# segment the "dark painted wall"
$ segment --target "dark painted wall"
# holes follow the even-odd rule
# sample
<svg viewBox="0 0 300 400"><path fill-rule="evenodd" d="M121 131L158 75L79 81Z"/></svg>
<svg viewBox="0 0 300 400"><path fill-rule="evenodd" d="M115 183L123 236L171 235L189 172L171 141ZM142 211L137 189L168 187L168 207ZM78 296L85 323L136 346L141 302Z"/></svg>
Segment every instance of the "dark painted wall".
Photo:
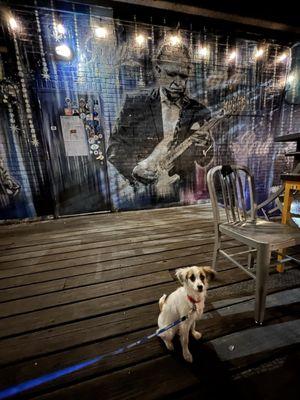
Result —
<svg viewBox="0 0 300 400"><path fill-rule="evenodd" d="M115 20L110 9L68 4L65 10L42 8L12 8L3 21L0 67L0 136L1 164L0 219L33 217L50 214L62 215L116 209L133 209L197 203L208 198L205 180L206 172L211 166L221 163L236 163L248 165L255 175L259 199L265 199L272 185L280 184L279 175L282 169L291 167L284 156L287 147L273 142L274 136L299 130L300 123L297 58L297 45L293 49L290 58L290 48L262 38L258 41L213 32L207 27L200 31L175 31L170 28ZM57 54L55 48L66 44L70 50L70 60ZM8 24L13 15L18 25L15 29ZM261 49L263 53L255 59L256 51ZM59 24L63 24L64 32L58 31Z"/></svg>

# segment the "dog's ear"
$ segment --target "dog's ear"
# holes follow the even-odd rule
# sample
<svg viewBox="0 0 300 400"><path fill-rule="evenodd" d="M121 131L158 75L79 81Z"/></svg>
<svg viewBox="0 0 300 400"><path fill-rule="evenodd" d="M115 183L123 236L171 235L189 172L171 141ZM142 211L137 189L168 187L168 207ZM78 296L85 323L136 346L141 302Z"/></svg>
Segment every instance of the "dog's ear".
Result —
<svg viewBox="0 0 300 400"><path fill-rule="evenodd" d="M208 266L204 266L206 267L202 267L209 281L210 281L215 279L217 274L215 270L214 270L210 267Z"/></svg>
<svg viewBox="0 0 300 400"><path fill-rule="evenodd" d="M183 285L184 285L184 282L186 278L187 269L185 268L180 268L175 271L175 275L179 282Z"/></svg>

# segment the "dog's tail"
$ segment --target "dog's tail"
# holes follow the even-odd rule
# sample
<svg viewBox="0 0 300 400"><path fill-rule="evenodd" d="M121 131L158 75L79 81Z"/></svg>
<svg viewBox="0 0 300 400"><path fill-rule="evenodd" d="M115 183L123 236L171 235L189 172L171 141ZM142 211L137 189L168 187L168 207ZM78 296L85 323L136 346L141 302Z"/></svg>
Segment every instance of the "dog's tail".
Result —
<svg viewBox="0 0 300 400"><path fill-rule="evenodd" d="M163 306L166 300L167 296L165 293L159 300L159 306L161 312L163 307Z"/></svg>

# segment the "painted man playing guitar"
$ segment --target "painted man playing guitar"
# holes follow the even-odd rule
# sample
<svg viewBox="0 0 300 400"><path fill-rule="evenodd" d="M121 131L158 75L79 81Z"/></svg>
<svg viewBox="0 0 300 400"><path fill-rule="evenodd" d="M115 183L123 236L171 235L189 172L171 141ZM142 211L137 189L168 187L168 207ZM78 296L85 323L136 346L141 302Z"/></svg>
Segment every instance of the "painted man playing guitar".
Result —
<svg viewBox="0 0 300 400"><path fill-rule="evenodd" d="M207 167L212 162L214 142L210 132L211 128L224 116L224 109L212 118L210 110L202 104L186 96L187 84L191 68L191 62L188 50L184 45L172 46L165 44L161 48L156 60L155 73L158 87L149 92L127 97L114 130L110 138L108 150L108 159L123 177L133 185L142 185L153 188L158 196L163 197L172 194L175 184L180 185L180 189L194 191L196 182L196 171L195 162L202 167Z"/></svg>

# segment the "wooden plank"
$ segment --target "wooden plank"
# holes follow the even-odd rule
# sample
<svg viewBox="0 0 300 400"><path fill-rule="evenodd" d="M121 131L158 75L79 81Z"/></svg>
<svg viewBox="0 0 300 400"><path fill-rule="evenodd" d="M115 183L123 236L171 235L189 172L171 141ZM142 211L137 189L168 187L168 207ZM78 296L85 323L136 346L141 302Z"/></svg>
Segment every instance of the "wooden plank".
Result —
<svg viewBox="0 0 300 400"><path fill-rule="evenodd" d="M34 271L35 268L38 269L38 267L25 267L27 268L31 268L33 272L27 275L23 275L19 273L21 268L16 269L18 274L12 272L8 273L11 277L0 279L0 289L29 284L36 282L42 282L67 277L83 275L91 273L98 273L109 270L132 266L134 265L149 264L158 261L165 261L179 257L194 255L200 253L199 258L200 263L202 259L200 255L212 250L207 243L204 247L205 250L201 250L200 246L191 247L157 253L114 260L109 260L96 263L86 264L83 259L83 264L75 266L71 262L72 266L68 267L65 265L57 269L55 264L50 266L55 268L54 269L50 270ZM224 248L228 246L233 247L239 246L239 243L227 242Z"/></svg>
<svg viewBox="0 0 300 400"><path fill-rule="evenodd" d="M186 266L188 259L184 257L181 264L177 265L173 262L168 264L166 263L158 264L154 270L152 265L144 270L143 278L139 277L143 272L142 270L143 266L134 267L135 271L124 269L121 276L122 269L112 271L117 272L117 276L112 276L111 271L104 272L99 275L101 283L94 283L88 287L82 286L87 283L77 278L78 283L74 285L74 282L67 284L67 280L58 280L58 287L61 292L55 291L54 282L50 281L51 287L55 293L45 293L38 295L38 290L45 290L44 284L39 288L33 288L34 297L27 286L13 289L15 291L3 290L0 296L1 300L5 299L5 295L13 296L22 298L15 300L7 301L1 305L0 312L0 318L23 313L35 310L47 308L93 298L102 297L111 294L167 282L171 282L173 279L168 270L173 270L181 266ZM218 265L219 273L233 267L225 260ZM46 291L50 289L46 288Z"/></svg>
<svg viewBox="0 0 300 400"><path fill-rule="evenodd" d="M0 301L6 301L14 299L53 291L60 290L64 287L69 288L92 284L100 282L123 278L127 276L135 276L150 272L196 264L202 264L210 263L210 256L207 257L204 253L196 254L191 256L174 258L170 260L157 261L142 265L136 265L130 266L125 269L121 268L109 271L107 270L102 271L92 266L87 268L83 267L81 270L82 274L79 273L77 268L70 273L62 270L54 272L30 275L22 277L3 279L0 283L2 289L0 293ZM223 269L231 267L229 263L222 260L219 264L219 268ZM234 252L239 251L239 246L231 250ZM19 285L27 285L26 287L18 286ZM206 250L212 249L209 246Z"/></svg>
<svg viewBox="0 0 300 400"><path fill-rule="evenodd" d="M4 245L12 241L22 237L25 242L49 243L49 239L56 241L68 239L70 235L74 238L77 236L100 233L109 233L131 231L133 232L137 229L149 230L157 228L161 228L174 225L174 227L179 224L186 222L191 224L195 222L195 218L189 218L179 215L169 219L165 218L161 219L149 219L148 221L144 221L141 217L135 221L131 219L127 221L120 221L119 223L115 223L111 220L104 224L103 220L97 226L85 229L83 228L76 228L68 231L65 227L59 234L57 231L53 233L49 232L40 233L40 232L35 233L30 230L28 231L31 237L29 238L27 233L25 232L14 233L12 236L7 234L5 239L1 239L1 244ZM212 219L200 219L204 223L210 223Z"/></svg>
<svg viewBox="0 0 300 400"><path fill-rule="evenodd" d="M74 245L87 244L110 240L118 240L130 238L135 238L137 239L141 236L146 236L153 237L169 233L171 235L177 232L180 233L187 230L199 230L200 231L208 228L211 224L211 223L200 225L197 223L183 222L174 231L174 227L168 225L162 228L155 228L147 230L141 227L136 229L128 234L128 231L121 232L115 232L110 234L104 233L83 234L80 238L74 238L69 236L66 240L62 240L55 242L43 243L45 244L31 242L25 244L21 239L15 247L9 249L5 249L5 254L16 254L31 251L31 249L36 250L59 249L61 250L65 247Z"/></svg>
<svg viewBox="0 0 300 400"><path fill-rule="evenodd" d="M41 222L39 221L28 223L27 222L18 224L3 225L2 228L7 234L13 234L17 232L21 233L25 233L33 227L37 233L42 233L60 230L61 228L68 229L79 227L80 229L98 226L99 222L105 226L111 222L115 224L123 222L137 221L142 219L146 221L153 217L158 220L168 220L168 219L180 216L186 216L187 218L196 213L201 213L201 217L212 213L206 208L202 206L195 208L190 212L186 212L179 207L175 210L170 208L146 210L140 210L128 212L114 213L104 213L96 214L96 213L84 216L80 215L75 215L77 216L49 220Z"/></svg>
<svg viewBox="0 0 300 400"><path fill-rule="evenodd" d="M174 290L174 282L148 288L139 289L114 295L107 296L105 301L101 298L83 301L79 303L62 306L49 309L46 314L44 311L37 311L30 313L13 317L6 318L0 333L0 337L3 337L28 332L47 327L56 326L68 322L76 321L115 312L119 310L124 310L129 309L132 305L136 306L152 302L156 302L159 296L166 291Z"/></svg>
<svg viewBox="0 0 300 400"><path fill-rule="evenodd" d="M2 289L0 293L0 302L8 301L20 298L24 298L34 296L41 294L45 294L62 290L96 284L103 282L108 282L131 277L137 277L145 274L168 270L191 265L199 264L200 258L202 265L211 263L210 255L203 253L190 256L179 257L169 260L157 261L139 265L135 265L123 268L97 272L72 277L72 276L61 279L52 280L44 282L31 284L27 284L23 281L24 285L10 288ZM218 269L219 271L232 268L231 264L226 260L221 260L218 265ZM232 251L239 251L241 247L237 247Z"/></svg>
<svg viewBox="0 0 300 400"><path fill-rule="evenodd" d="M164 356L153 360L147 361L131 367L127 368L104 377L92 379L77 386L71 387L66 391L62 389L56 392L39 396L39 399L74 399L75 396L84 399L91 399L97 393L101 393L101 397L112 400L115 399L156 399L198 383L197 379L190 371L187 365L170 358L169 356Z"/></svg>
<svg viewBox="0 0 300 400"><path fill-rule="evenodd" d="M89 299L98 298L127 291L174 281L168 271L159 272L143 275L142 279L137 279L137 276L111 282L106 282L89 286L90 287L81 287L48 294L7 302L2 304L0 310L0 318L21 314L57 306L64 305Z"/></svg>
<svg viewBox="0 0 300 400"><path fill-rule="evenodd" d="M216 355L212 354L211 346L210 342L200 347L198 343L193 342L198 348L198 354L195 355L195 363L189 368L194 376L198 378L198 386L203 384L203 376L214 376L215 379L211 381L218 381L218 385L223 385L222 379L218 379L218 376L226 371L224 367ZM72 385L61 390L53 392L54 396L61 395L63 397L70 398L76 395L81 395L82 390L85 394L87 390L89 395L93 394L96 386L101 391L102 385L108 382L107 378L114 375L115 373L98 377L91 380L85 381L76 385ZM127 392L127 388L122 387L122 394L125 399L132 395L133 391L135 394L136 376L130 376L131 383L130 384L131 390ZM118 380L110 382L111 388L111 392L114 393L114 387L120 388ZM160 374L160 370L157 369L152 375L152 384L156 384L156 376ZM177 364L178 360L177 357L171 356L167 357L172 358L172 362ZM286 324L290 323L295 325L295 321L287 321ZM174 393L179 389L174 388ZM56 398L51 396L48 398ZM149 391L149 386L146 387ZM180 362L184 365L186 363ZM140 366L141 362L137 365Z"/></svg>
<svg viewBox="0 0 300 400"><path fill-rule="evenodd" d="M92 229L80 230L76 228L70 233L64 232L66 233L39 234L31 232L31 234L18 234L11 238L1 238L1 247L5 246L6 240L14 243L7 248L10 249L27 246L31 244L41 244L39 245L63 242L67 243L75 239L79 240L83 237L91 238L94 236L100 236L105 237L105 235L111 236L111 227L104 228L96 227ZM133 235L138 232L151 233L151 231L159 231L174 227L180 223L185 225L192 224L196 225L194 220L193 222L181 218L180 220L172 223L166 221L152 224L150 222L147 224L141 222L133 224L129 222L120 224L115 226L111 221L110 226L114 226L115 235L124 236L125 232L129 233ZM30 241L28 235L33 236ZM208 224L210 221L206 220Z"/></svg>
<svg viewBox="0 0 300 400"><path fill-rule="evenodd" d="M50 353L69 346L73 347L83 343L94 341L115 335L120 331L124 334L156 324L156 319L158 314L157 299L164 292L162 287L161 291L152 304L108 315L98 317L52 328L8 339L3 339L0 344L0 350L2 363L9 362L15 358L20 359L39 354L44 354L45 351ZM232 304L239 303L253 297L253 281L249 280L244 282L209 289L209 293L206 308L206 312L230 306ZM209 321L218 321L219 327L217 330L215 323L212 327L211 336L221 332L225 330L223 322L227 318L216 313L210 315L214 318L209 318ZM240 316L234 315L234 309L230 308L230 312L235 316L231 320L231 326L229 322L225 323L232 330L238 329L238 321ZM246 318L253 325L253 309L246 314L240 314ZM287 282L286 288L291 287L291 281L290 278ZM279 276L277 274L271 277L275 279ZM209 323L205 328L206 332L209 328ZM274 284L274 289L278 290ZM203 321L200 322L202 327Z"/></svg>
<svg viewBox="0 0 300 400"><path fill-rule="evenodd" d="M159 297L166 291L167 293L175 289L177 285L174 281L156 286L133 290L106 296L104 300L102 297L89 300L85 300L71 304L63 305L59 307L49 308L46 313L42 310L32 312L3 319L4 325L0 333L0 337L4 337L31 331L49 326L55 326L63 323L75 321L84 318L89 318L95 316L113 312L131 307L152 302L156 302ZM237 269L233 275L230 270L219 273L219 281L212 284L214 287L250 279L242 270Z"/></svg>
<svg viewBox="0 0 300 400"><path fill-rule="evenodd" d="M86 243L104 240L111 240L129 237L136 237L146 235L150 235L165 233L171 233L176 231L176 224L167 224L164 226L152 226L147 227L140 225L131 229L128 226L128 229L117 230L109 232L101 232L95 229L94 232L90 233L84 231L79 235L74 235L70 233L64 238L50 238L46 236L46 239L42 240L36 240L26 241L27 237L21 236L16 240L14 246L3 250L13 253L13 251L17 252L28 251L29 246L34 246L42 248L67 246L78 243ZM199 229L199 225L195 222L183 221L176 222L180 224L180 230L195 229ZM210 221L201 225L201 229L206 229L212 226Z"/></svg>
<svg viewBox="0 0 300 400"><path fill-rule="evenodd" d="M46 255L65 253L82 250L107 247L115 245L120 245L138 243L142 244L149 241L155 241L159 239L170 239L190 236L200 234L207 231L212 231L211 226L204 228L199 228L191 229L189 225L189 228L181 229L176 229L176 232L172 227L165 233L142 235L140 234L131 236L127 234L120 239L116 237L118 235L111 235L112 239L107 240L107 236L104 238L98 238L94 234L89 241L82 242L82 240L76 240L70 244L66 244L57 246L52 243L48 245L29 245L28 248L14 249L5 251L5 255L0 255L0 263L32 257L38 257Z"/></svg>
<svg viewBox="0 0 300 400"><path fill-rule="evenodd" d="M53 245L61 246L61 244L68 245L75 241L91 242L96 238L96 240L119 239L130 236L149 235L160 233L175 231L179 223L182 229L196 229L200 227L196 222L182 221L178 220L175 224L166 223L162 226L155 226L155 224L147 226L140 224L131 228L129 225L126 230L125 228L126 224L122 229L116 229L109 231L102 231L95 229L91 233L84 231L80 234L71 232L64 237L50 237L46 235L44 240L39 236L35 239L29 241L27 236L20 236L16 239L14 247L6 249L8 251L15 250L20 251L25 248L32 245L49 246ZM208 221L207 224L203 223L203 229L211 227L211 221Z"/></svg>
<svg viewBox="0 0 300 400"><path fill-rule="evenodd" d="M16 366L8 367L1 370L1 375L9 385L34 377L38 373L46 373L58 367L62 368L74 362L78 362L83 357L88 358L107 351L111 351L142 336L151 333L151 329L144 330L120 337L99 342L61 353L39 358L34 362L35 368L32 368L33 362L25 362ZM69 384L97 373L97 375L106 374L116 368L125 367L146 360L150 357L159 357L166 353L165 349L158 340L153 340L141 346L130 350L121 355L105 361L63 379ZM207 317L199 323L199 327L204 333L204 343L219 335L246 328L253 325L253 312L251 309L251 315L249 319L249 313L242 309L242 313L239 312L240 307L249 303L238 303L230 306L232 313L227 312L222 325L219 318L210 315L210 313L204 315ZM296 297L292 294L286 292L279 296L276 293L274 298L270 297L268 308L272 305L272 309L268 309L266 322L267 324L279 316L286 315L286 309L281 307L281 300L285 298L285 304L291 304L287 301L287 297L297 305L299 310L299 292ZM203 363L203 352L205 348L202 343L197 343L197 348L194 353L199 353ZM56 383L52 384L48 384L45 388L55 387ZM195 368L200 367L197 363Z"/></svg>
<svg viewBox="0 0 300 400"><path fill-rule="evenodd" d="M76 287L80 285L85 285L122 278L132 276L136 276L151 272L166 270L166 269L171 270L181 267L193 265L211 265L211 252L214 246L205 246L204 250L199 249L199 253L189 256L172 258L169 260L155 261L155 262L138 265L128 266L124 269L122 268L111 270L107 270L79 276L67 277L65 283L65 288L69 288ZM245 249L243 246L239 246L238 243L233 243L229 241L224 243L223 249L229 249L230 247L231 254L237 253ZM217 267L217 272L236 267L226 259L220 257ZM236 256L236 260L240 261L242 264L245 263L245 256Z"/></svg>
<svg viewBox="0 0 300 400"><path fill-rule="evenodd" d="M20 298L24 298L53 292L67 289L91 285L103 282L109 282L135 276L137 277L142 275L161 271L165 271L191 265L200 265L200 258L201 260L201 265L209 264L211 260L209 255L205 253L197 253L192 256L178 257L168 260L157 261L150 263L130 266L122 268L88 273L83 275L67 276L61 279L48 280L44 282L31 283L27 284L26 280L26 276L22 286L10 287L8 283L5 288L5 281L7 284L7 280L2 281L3 288L0 292L0 302L10 301ZM218 270L220 271L231 268L233 266L226 260L221 260L218 265ZM232 250L238 252L240 248L238 247ZM11 279L9 278L9 284Z"/></svg>
<svg viewBox="0 0 300 400"><path fill-rule="evenodd" d="M12 276L24 275L44 271L73 267L78 265L83 266L89 264L102 263L111 261L113 262L124 259L127 264L132 259L140 256L145 258L146 261L148 257L155 257L155 259L166 259L167 254L174 254L174 251L187 251L196 249L201 247L206 250L210 244L210 249L213 249L214 240L213 236L208 237L206 232L205 238L193 240L183 240L178 243L171 243L164 246L155 246L143 249L140 245L137 249L129 250L124 250L118 251L113 247L110 248L112 252L100 252L90 256L80 257L43 263L43 262L23 267L10 267L1 270L1 278L3 279ZM224 248L241 246L241 244L231 239L224 241Z"/></svg>
<svg viewBox="0 0 300 400"><path fill-rule="evenodd" d="M61 218L56 220L49 220L40 222L22 223L18 224L4 225L1 228L6 234L18 232L27 232L33 227L34 230L40 232L49 232L52 230L58 230L61 228L67 228L82 227L97 226L101 223L110 222L116 223L121 221L125 222L135 220L140 220L143 218L144 220L156 218L161 219L166 219L170 216L176 217L181 216L191 217L197 215L205 218L208 214L211 218L212 213L210 205L202 204L200 205L196 205L181 207L183 206L168 208L142 210L118 213L106 213L86 215L87 216L78 215L74 217Z"/></svg>
<svg viewBox="0 0 300 400"><path fill-rule="evenodd" d="M143 248L139 247L132 250L125 250L117 251L116 248L112 247L112 251L108 253L103 253L96 250L96 254L86 255L69 259L55 261L55 260L43 263L43 258L40 260L28 260L28 264L33 263L32 265L18 267L18 264L22 264L23 260L19 263L15 261L11 263L5 263L5 269L1 269L1 277L4 278L12 276L22 275L49 270L79 266L94 263L99 263L105 261L115 260L140 256L153 255L156 253L165 253L173 250L177 251L181 249L185 250L197 246L204 245L208 242L213 242L213 238L211 235L211 239L201 239L182 241L178 243L171 243L166 245L149 247Z"/></svg>
<svg viewBox="0 0 300 400"><path fill-rule="evenodd" d="M106 343L98 341L113 336L117 336L116 340L108 339L115 345L110 348L117 349L120 331L125 336L128 343L130 332L134 332L138 329L143 329L147 326L151 326L146 335L155 328L158 312L158 307L156 303L129 310L125 313L118 313L86 321L86 324L78 322L74 324L61 326L54 329L36 332L30 335L24 335L16 338L3 340L1 347L3 355L2 363L10 362L20 359L36 356L76 346L88 342L97 341L97 352L92 345L94 353L84 352L85 357L89 354L101 353L107 351ZM215 304L207 303L206 310L203 319L198 323L198 327L204 334L204 341L210 340L230 332L238 331L254 324L253 315L254 310L252 296L245 298L238 297L229 299L218 308ZM296 318L295 310L299 310L299 290L296 297L291 290L269 295L267 305L266 322L283 315L288 315L287 310L291 309L291 314ZM104 343L100 351L100 343ZM227 322L224 326L221 321ZM139 333L140 338L144 333ZM75 348L74 354L78 354ZM103 366L103 372L107 371ZM65 362L69 360L64 357Z"/></svg>
<svg viewBox="0 0 300 400"><path fill-rule="evenodd" d="M17 361L52 353L65 349L69 349L87 343L98 343L104 339L122 334L125 335L140 329L146 328L147 326L152 328L156 324L158 308L157 304L145 305L124 311L72 323L56 327L34 332L16 337L0 340L0 355L1 353L0 364L3 366Z"/></svg>
<svg viewBox="0 0 300 400"><path fill-rule="evenodd" d="M54 262L56 263L60 261L86 257L90 257L96 255L113 254L116 258L122 251L129 255L128 251L135 250L135 252L147 254L148 252L165 251L166 247L161 246L167 246L171 248L181 248L182 246L195 245L203 243L205 239L214 237L213 231L209 230L195 234L186 234L183 236L162 238L154 240L149 240L137 242L121 244L117 242L106 246L101 243L97 243L92 246L84 246L80 249L78 245L73 251L54 252L53 254L43 251L36 252L34 256L8 259L0 264L1 275L5 269L13 269L19 267L44 264Z"/></svg>
<svg viewBox="0 0 300 400"><path fill-rule="evenodd" d="M105 271L98 272L61 279L28 285L4 289L1 290L0 295L0 301L6 301L54 292L59 290L78 287L103 282L107 282L127 278L125 277L137 276L153 272L173 269L189 265L199 264L200 254L195 254L197 255L186 257L179 257L175 259L154 262L150 264L140 265ZM219 271L232 268L230 263L226 260L222 259L218 264L218 269ZM280 276L282 280L291 276L291 280L295 282L299 281L297 270L296 270L291 274L285 274ZM210 256L201 255L201 262L202 265L210 262ZM233 252L237 252L241 250L237 247L231 250ZM244 261L242 256L236 258L242 262Z"/></svg>
<svg viewBox="0 0 300 400"><path fill-rule="evenodd" d="M163 230L173 226L179 221L182 224L194 224L198 221L179 215L176 218L174 217L170 219L163 218L146 221L140 217L138 221L127 220L115 222L111 219L106 223L102 220L92 226L81 226L79 221L77 226L70 228L63 226L57 227L51 231L39 232L39 225L35 226L28 226L27 231L19 231L15 230L12 234L7 233L3 234L0 241L3 247L7 241L13 241L20 246L23 244L17 242L23 238L27 241L29 241L29 235L34 237L31 239L35 242L37 241L49 243L49 237L55 241L55 238L60 238L61 241L68 241L70 236L80 239L83 236L91 236L95 234L100 235L112 235L113 233L123 235L127 231L133 234L137 230L151 231L151 229ZM211 222L211 218L204 218L202 221L203 225L207 225ZM4 229L0 227L2 234ZM144 223L141 225L141 220ZM26 246L29 243L25 243Z"/></svg>
<svg viewBox="0 0 300 400"><path fill-rule="evenodd" d="M64 289L65 284L66 280L65 278L61 279L57 279L52 281L48 281L34 284L3 289L1 289L0 294L0 302L13 301L18 299L30 297L35 296L41 294L45 294L54 292L58 292Z"/></svg>

